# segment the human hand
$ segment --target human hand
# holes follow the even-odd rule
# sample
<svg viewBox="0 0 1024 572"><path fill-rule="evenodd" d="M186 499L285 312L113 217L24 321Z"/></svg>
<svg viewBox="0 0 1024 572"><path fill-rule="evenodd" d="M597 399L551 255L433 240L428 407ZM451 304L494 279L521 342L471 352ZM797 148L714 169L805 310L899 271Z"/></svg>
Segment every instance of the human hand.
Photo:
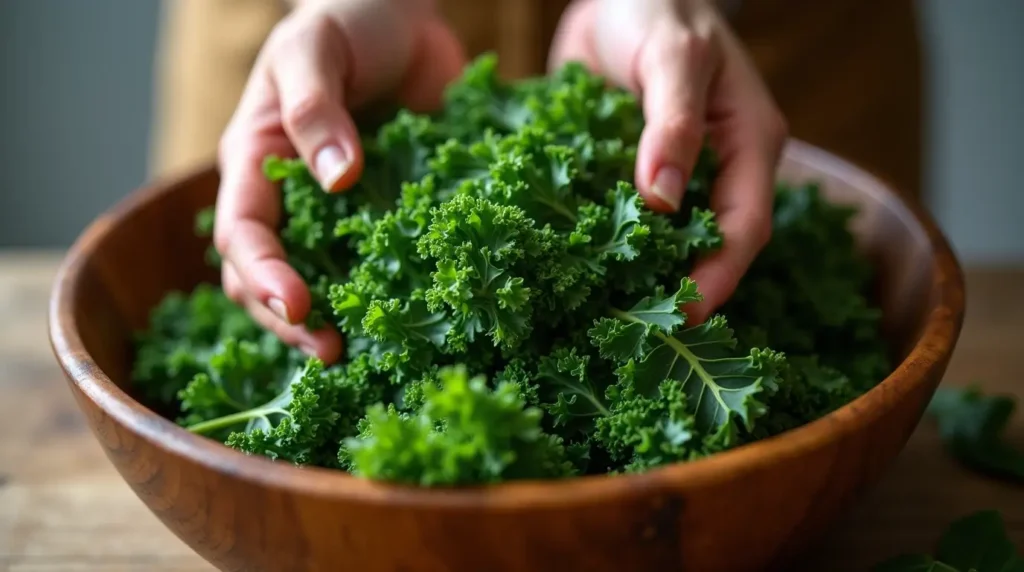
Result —
<svg viewBox="0 0 1024 572"><path fill-rule="evenodd" d="M341 353L341 336L332 328L310 332L302 324L312 305L309 289L298 273L288 264L276 231L281 213L279 190L264 178L261 165L266 155L301 156L327 192L342 192L361 176L363 155L357 131L348 110L385 94L393 94L401 104L418 111L438 107L444 86L460 73L466 58L453 32L434 14L430 0L304 0L272 31L257 58L238 106L219 144L220 181L213 241L222 258L222 281L226 294L283 341L332 363Z"/></svg>
<svg viewBox="0 0 1024 572"><path fill-rule="evenodd" d="M550 66L557 67L569 60L579 61L616 83L640 95L646 124L640 140L635 174L636 186L650 208L660 212L676 211L680 207L688 176L694 166L706 134L720 159L721 168L711 195L711 204L724 237L723 248L697 262L692 274L705 300L686 309L693 324L702 322L731 296L743 274L771 236L775 168L788 135L786 123L758 72L711 0L575 0L562 17L551 51Z"/></svg>

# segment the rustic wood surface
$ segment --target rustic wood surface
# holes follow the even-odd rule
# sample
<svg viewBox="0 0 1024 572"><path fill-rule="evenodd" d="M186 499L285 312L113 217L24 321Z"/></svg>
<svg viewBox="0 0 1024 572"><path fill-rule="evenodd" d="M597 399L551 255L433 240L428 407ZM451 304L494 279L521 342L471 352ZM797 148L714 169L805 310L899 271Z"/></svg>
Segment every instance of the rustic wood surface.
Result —
<svg viewBox="0 0 1024 572"><path fill-rule="evenodd" d="M0 572L199 572L213 569L161 525L125 485L90 434L67 389L46 340L45 313L51 283L60 257L59 253L0 253ZM873 563L897 552L926 550L951 519L979 508L998 508L1004 512L1014 540L1024 549L1024 489L990 481L963 470L943 453L932 424L924 422L888 474L807 558L806 570L864 571ZM962 336L944 383L951 385L977 380L988 390L1024 395L1024 369L1020 364L1024 341L1024 268L970 270L968 274L968 312ZM1024 447L1024 416L1015 417L1009 437Z"/></svg>

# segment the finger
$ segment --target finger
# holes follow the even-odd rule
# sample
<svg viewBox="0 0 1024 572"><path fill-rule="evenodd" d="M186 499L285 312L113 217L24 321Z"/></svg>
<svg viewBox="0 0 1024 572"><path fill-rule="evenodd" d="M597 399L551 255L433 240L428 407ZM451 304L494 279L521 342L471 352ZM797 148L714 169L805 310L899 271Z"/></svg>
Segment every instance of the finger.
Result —
<svg viewBox="0 0 1024 572"><path fill-rule="evenodd" d="M299 347L307 355L316 356L328 363L333 363L340 355L342 344L341 335L329 328L310 333L303 325L292 325L285 322L275 313L249 295L243 286L241 277L233 264L226 261L222 266L222 285L227 296L237 304L242 307L264 328L272 332L286 344Z"/></svg>
<svg viewBox="0 0 1024 572"><path fill-rule="evenodd" d="M723 163L711 196L711 208L715 213L723 239L722 248L698 260L691 275L703 297L702 301L685 307L689 322L700 323L704 321L731 296L752 262L771 236L772 194L763 189L771 189L773 167L767 159L768 154L755 147L745 147Z"/></svg>
<svg viewBox="0 0 1024 572"><path fill-rule="evenodd" d="M601 69L600 62L593 41L593 31L598 8L596 0L574 0L564 11L554 35L548 61L549 70L554 71L570 61L580 62L589 69L596 72Z"/></svg>
<svg viewBox="0 0 1024 572"><path fill-rule="evenodd" d="M721 158L721 166L712 191L710 206L715 212L723 238L723 247L718 251L698 261L691 275L706 299L686 309L694 322L702 322L731 296L752 262L771 238L775 172L788 135L785 122L753 65L733 37L725 37L723 44L727 52L722 72L709 103L710 133L713 145Z"/></svg>
<svg viewBox="0 0 1024 572"><path fill-rule="evenodd" d="M287 261L285 252L272 228L261 222L243 219L235 222L232 240L227 257L237 270L244 294L269 309L285 322L292 324L302 323L311 308L311 299L307 285Z"/></svg>
<svg viewBox="0 0 1024 572"><path fill-rule="evenodd" d="M338 360L341 354L342 346L342 340L339 334L332 329L326 328L311 332L302 325L291 325L284 322L268 309L251 298L246 298L242 304L249 313L261 326L275 335L286 345L297 347L305 354L317 357L326 363L331 364Z"/></svg>
<svg viewBox="0 0 1024 572"><path fill-rule="evenodd" d="M224 260L221 266L221 271L222 287L226 296L241 307L246 297L245 291L237 272L230 261Z"/></svg>
<svg viewBox="0 0 1024 572"><path fill-rule="evenodd" d="M418 31L408 71L399 89L398 97L401 102L412 110L418 112L432 111L441 107L444 90L449 83L460 76L468 58L461 44L450 28L438 20L431 18L424 21Z"/></svg>
<svg viewBox="0 0 1024 572"><path fill-rule="evenodd" d="M302 322L308 312L311 304L308 288L300 276L286 261L286 256L275 231L280 215L280 199L277 187L263 176L261 168L263 158L269 154L284 154L291 148L284 134L260 129L258 104L250 108L256 111L251 120L245 114L250 112L242 107L238 121L229 127L222 141L220 157L221 180L215 213L214 242L224 261L224 265L235 273L235 278L225 277L225 290L235 301L247 296L275 312L284 320L294 323Z"/></svg>
<svg viewBox="0 0 1024 572"><path fill-rule="evenodd" d="M340 28L324 17L311 22L291 21L275 30L269 64L270 77L279 99L282 125L293 145L325 190L333 192L349 188L360 176L363 164L363 154L355 124L345 107L344 89L345 75L349 67L349 54L347 44Z"/></svg>
<svg viewBox="0 0 1024 572"><path fill-rule="evenodd" d="M687 180L692 172L704 139L707 92L719 61L716 44L698 28L677 26L654 34L641 46L636 62L637 83L641 89L645 123L637 151L636 179L638 190L652 209L661 212L674 212L680 209Z"/></svg>

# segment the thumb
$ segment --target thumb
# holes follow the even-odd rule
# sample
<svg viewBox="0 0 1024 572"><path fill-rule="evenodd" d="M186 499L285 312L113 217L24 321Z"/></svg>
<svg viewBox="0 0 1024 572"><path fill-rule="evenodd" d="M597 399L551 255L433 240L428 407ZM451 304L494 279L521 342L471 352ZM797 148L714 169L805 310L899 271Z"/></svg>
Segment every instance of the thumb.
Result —
<svg viewBox="0 0 1024 572"><path fill-rule="evenodd" d="M338 27L330 25L305 26L291 26L295 33L287 33L288 28L282 28L278 46L272 53L269 69L270 78L279 99L281 124L297 152L311 169L323 188L330 192L348 188L359 178L362 169L363 155L357 129L345 106L343 89L349 64L345 38Z"/></svg>
<svg viewBox="0 0 1024 572"><path fill-rule="evenodd" d="M717 56L711 41L690 28L680 28L678 24L657 30L640 46L634 65L636 81L641 92L645 123L645 128L639 143L635 177L639 191L653 210L664 212L679 211L688 179L693 169L704 139L707 94L717 67Z"/></svg>

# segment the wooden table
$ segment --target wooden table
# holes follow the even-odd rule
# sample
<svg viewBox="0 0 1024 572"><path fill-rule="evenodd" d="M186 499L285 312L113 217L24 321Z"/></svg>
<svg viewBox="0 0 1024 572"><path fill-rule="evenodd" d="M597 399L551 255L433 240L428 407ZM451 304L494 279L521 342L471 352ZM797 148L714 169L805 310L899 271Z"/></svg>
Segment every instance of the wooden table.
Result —
<svg viewBox="0 0 1024 572"><path fill-rule="evenodd" d="M0 572L207 572L213 569L162 526L125 485L90 434L51 355L46 335L45 317L49 291L60 255L53 253L8 253L0 253ZM963 470L943 452L932 423L923 423L884 480L845 517L807 559L807 571L866 571L872 563L899 552L927 550L950 520L979 508L1001 508L1016 542L1024 550L1024 487L1014 487L987 480ZM968 319L945 383L959 384L978 379L987 389L1024 395L1024 268L968 272ZM1014 419L1009 437L1024 448L1024 411Z"/></svg>

